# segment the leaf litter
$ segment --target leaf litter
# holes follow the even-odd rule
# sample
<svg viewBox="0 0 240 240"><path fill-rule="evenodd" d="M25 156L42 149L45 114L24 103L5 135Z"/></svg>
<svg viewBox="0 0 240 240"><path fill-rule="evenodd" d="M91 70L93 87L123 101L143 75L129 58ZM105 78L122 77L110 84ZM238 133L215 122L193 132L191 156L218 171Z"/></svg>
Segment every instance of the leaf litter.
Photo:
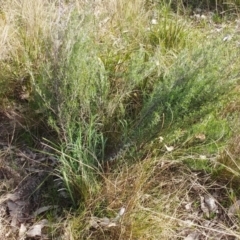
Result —
<svg viewBox="0 0 240 240"><path fill-rule="evenodd" d="M31 239L49 239L45 233L43 233L43 229L49 228L47 219L43 219L37 222L37 218L41 217L40 215L50 210L60 211L61 206L55 205L46 205L43 195L45 194L44 190L46 186L45 182L49 180L49 173L53 170L56 165L57 160L54 157L47 153L42 153L47 149L42 149L42 152L32 150L25 145L16 147L11 145L7 142L4 143L5 136L4 133L1 137L0 151L1 155L0 162L0 231L0 239L17 239L22 240L30 238Z"/></svg>
<svg viewBox="0 0 240 240"><path fill-rule="evenodd" d="M134 229L140 229L148 224L149 237L147 234L144 239L174 239L197 240L218 239L235 240L239 239L239 219L236 214L237 213L229 196L229 192L230 186L227 180L215 180L211 175L201 171L193 171L185 165L181 161L169 160L161 158L154 161L150 158L144 161L139 167L126 168L126 173L120 173L123 175L109 176L107 182L106 189L102 192L101 197L110 203L108 209L117 209L122 205L126 206L126 213L121 220L120 229L114 231L114 235L119 230L119 235L114 239L131 239L131 235L127 233L132 231L132 227L127 231L128 227L134 225ZM104 217L100 218L90 217L92 227L86 232L86 236L90 236L94 235L93 239L104 239L105 234L109 234L109 227L103 226L102 222L109 224L111 219ZM239 201L234 206L240 206ZM146 167L147 171L142 172ZM236 215L228 214L232 212Z"/></svg>

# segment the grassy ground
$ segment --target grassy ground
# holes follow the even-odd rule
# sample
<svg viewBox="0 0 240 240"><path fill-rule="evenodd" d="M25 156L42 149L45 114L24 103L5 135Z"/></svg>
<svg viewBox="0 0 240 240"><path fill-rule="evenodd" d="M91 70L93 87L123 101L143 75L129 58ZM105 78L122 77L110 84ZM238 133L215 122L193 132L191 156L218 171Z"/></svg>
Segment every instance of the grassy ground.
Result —
<svg viewBox="0 0 240 240"><path fill-rule="evenodd" d="M239 216L229 217L226 210L239 199L239 118L240 42L239 1L160 1L104 1L25 1L8 0L1 3L0 14L0 79L1 85L0 96L1 114L17 123L18 127L11 138L11 144L25 144L38 150L40 142L51 149L58 162L52 173L62 181L64 192L72 210L67 207L64 224L48 216L54 224L51 238L56 240L55 229L62 228L62 239L185 239L198 239L196 234L203 234L206 239L235 239L239 239ZM213 196L220 210L206 215L200 202L206 195ZM114 220L120 208L125 209L125 214ZM104 225L100 221L111 221ZM56 192L53 198L59 198ZM186 237L195 234L195 238ZM214 227L210 222L216 221Z"/></svg>

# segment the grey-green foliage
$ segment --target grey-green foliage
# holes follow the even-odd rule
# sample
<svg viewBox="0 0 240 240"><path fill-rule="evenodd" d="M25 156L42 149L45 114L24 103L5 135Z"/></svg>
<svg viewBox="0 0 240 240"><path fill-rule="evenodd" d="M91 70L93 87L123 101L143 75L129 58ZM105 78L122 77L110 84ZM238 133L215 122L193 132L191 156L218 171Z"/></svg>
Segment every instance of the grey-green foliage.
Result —
<svg viewBox="0 0 240 240"><path fill-rule="evenodd" d="M108 82L106 78L104 66L98 56L98 50L94 42L94 38L88 32L88 25L81 22L77 24L77 20L74 18L69 21L69 25L60 40L61 44L56 50L51 49L52 53L49 63L44 63L42 72L34 81L35 88L40 100L41 107L46 108L51 111L52 115L50 123L54 124L59 133L67 140L68 134L68 130L72 132L69 136L71 139L79 127L84 128L94 117L96 124L98 120L96 116L101 108L104 100L108 94L109 86Z"/></svg>
<svg viewBox="0 0 240 240"><path fill-rule="evenodd" d="M48 120L49 125L55 129L59 137L57 141L61 145L60 158L62 165L60 170L71 198L76 203L80 198L84 201L94 188L94 183L95 179L93 176L96 171L96 167L103 158L105 141L102 132L102 119L104 107L103 105L107 97L109 89L109 84L106 75L104 65L98 57L98 48L94 41L94 31L89 32L89 25L92 19L87 19L83 21L79 21L79 16L73 15L65 31L63 31L60 41L60 45L56 46L53 42L53 48L49 50L49 60L43 63L42 70L40 74L36 76L32 73L33 86L35 90L35 102L37 102L39 110L44 113Z"/></svg>
<svg viewBox="0 0 240 240"><path fill-rule="evenodd" d="M142 130L137 133L139 139L146 138L151 139L162 130L163 131L171 125L186 126L202 118L213 109L218 107L218 102L224 94L228 94L236 80L239 79L239 62L238 58L239 50L231 50L221 41L216 41L212 44L205 44L196 49L190 54L184 51L180 55L168 74L160 79L156 85L154 90L150 98L146 103L141 115L137 128Z"/></svg>
<svg viewBox="0 0 240 240"><path fill-rule="evenodd" d="M66 47L61 55L62 66L60 68L60 72L56 74L59 80L58 92L59 90L58 96L61 96L60 103L61 111L59 111L61 120L66 124L75 122L76 123L84 119L84 122L93 115L97 114L101 108L104 100L108 92L108 82L105 76L104 67L99 58L98 57L97 50L94 46L93 38L92 40L86 32L86 29L78 29L76 36L72 35L67 39L67 43L72 45Z"/></svg>
<svg viewBox="0 0 240 240"><path fill-rule="evenodd" d="M170 9L161 9L161 10L158 15L159 19L157 24L152 26L149 32L149 37L148 39L150 43L154 46L156 46L160 45L163 51L172 50L170 49L177 51L180 49L184 48L187 44L189 33L189 31L187 25L179 18L175 16L173 17L171 12Z"/></svg>

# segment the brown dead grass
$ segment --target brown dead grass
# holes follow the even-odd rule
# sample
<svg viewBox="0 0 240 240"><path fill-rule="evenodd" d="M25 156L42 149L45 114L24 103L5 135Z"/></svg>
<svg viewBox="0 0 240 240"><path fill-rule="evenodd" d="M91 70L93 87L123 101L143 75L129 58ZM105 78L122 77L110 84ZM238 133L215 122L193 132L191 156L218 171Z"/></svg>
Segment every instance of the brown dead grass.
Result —
<svg viewBox="0 0 240 240"><path fill-rule="evenodd" d="M233 203L229 196L229 187L226 181L217 182L209 175L202 172L193 172L180 162L172 160L147 158L143 161L135 164L131 167L121 166L121 171L116 171L105 177L100 198L93 200L89 206L87 212L81 216L81 221L85 222L84 226L77 225L75 221L79 222L79 218L71 220L69 227L71 230L73 239L77 239L77 233L85 239L173 239L180 239L186 237L190 234L195 232L210 237L224 239L233 239L240 236L237 226L239 219L230 219L227 214L227 208ZM120 223L117 227L96 229L92 229L88 227L89 220L91 216L105 217L110 215L115 216L121 207L126 207L126 212L123 216ZM220 212L211 218L207 218L203 213L200 206L200 197L208 195L215 197ZM211 225L210 222L215 222L215 225ZM187 209L188 204L191 208Z"/></svg>

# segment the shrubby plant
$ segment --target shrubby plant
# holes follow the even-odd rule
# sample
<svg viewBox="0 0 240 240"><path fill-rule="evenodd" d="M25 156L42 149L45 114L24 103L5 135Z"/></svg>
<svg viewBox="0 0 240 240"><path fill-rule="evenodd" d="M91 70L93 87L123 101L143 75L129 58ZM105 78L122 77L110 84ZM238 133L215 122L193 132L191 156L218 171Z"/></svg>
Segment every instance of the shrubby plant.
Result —
<svg viewBox="0 0 240 240"><path fill-rule="evenodd" d="M145 128L148 136L150 130L152 133L152 138L156 134L158 134L166 128L168 129L170 125L174 126L176 123L178 127L186 127L202 119L215 108L217 107L223 95L228 91L230 92L237 80L237 74L233 68L238 68L236 64L238 63L237 51L230 52L221 41L216 41L216 42L200 46L190 54L183 51L179 56L175 63L171 67L171 69L167 75L159 79L158 85L155 88L150 98L146 103L143 109L139 124L141 131Z"/></svg>

